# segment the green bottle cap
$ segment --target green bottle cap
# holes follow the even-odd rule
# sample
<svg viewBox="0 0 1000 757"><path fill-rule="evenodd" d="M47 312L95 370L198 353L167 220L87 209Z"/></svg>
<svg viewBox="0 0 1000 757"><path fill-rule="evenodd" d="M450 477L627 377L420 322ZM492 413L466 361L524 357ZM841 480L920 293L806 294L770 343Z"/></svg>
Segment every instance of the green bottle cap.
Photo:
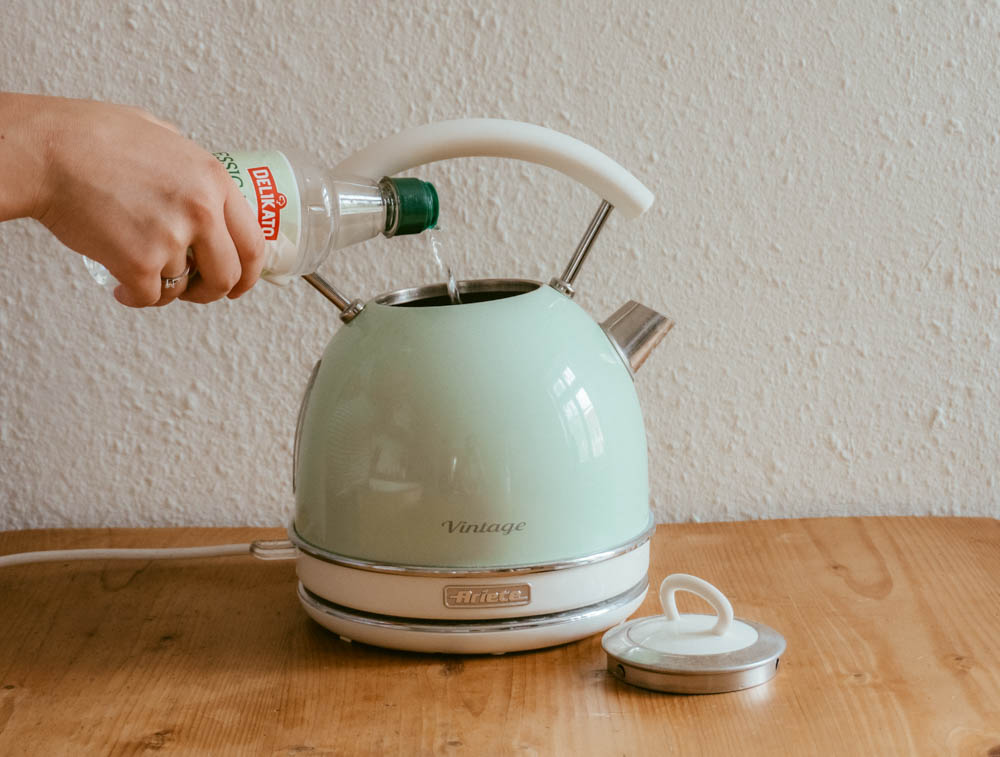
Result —
<svg viewBox="0 0 1000 757"><path fill-rule="evenodd" d="M415 178L390 178L389 182L394 186L398 202L398 221L394 235L416 234L433 227L437 224L439 213L439 202L437 192L432 184Z"/></svg>

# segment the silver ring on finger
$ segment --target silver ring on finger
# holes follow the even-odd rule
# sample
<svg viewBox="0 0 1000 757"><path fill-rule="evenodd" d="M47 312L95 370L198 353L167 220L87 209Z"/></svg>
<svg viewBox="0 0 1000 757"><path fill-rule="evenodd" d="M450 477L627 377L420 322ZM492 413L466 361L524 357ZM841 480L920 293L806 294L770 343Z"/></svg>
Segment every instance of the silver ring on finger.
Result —
<svg viewBox="0 0 1000 757"><path fill-rule="evenodd" d="M189 257L188 263L183 272L176 276L168 277L161 277L162 287L165 289L170 289L175 288L178 284L191 276L193 272L193 266Z"/></svg>

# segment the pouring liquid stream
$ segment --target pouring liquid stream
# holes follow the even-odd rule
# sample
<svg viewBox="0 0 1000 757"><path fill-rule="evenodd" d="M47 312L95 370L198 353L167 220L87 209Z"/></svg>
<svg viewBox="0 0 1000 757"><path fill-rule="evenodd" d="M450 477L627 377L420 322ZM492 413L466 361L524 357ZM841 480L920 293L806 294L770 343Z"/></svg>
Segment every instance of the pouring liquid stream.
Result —
<svg viewBox="0 0 1000 757"><path fill-rule="evenodd" d="M448 295L450 300L450 304L461 304L461 300L458 289L457 282L450 266L445 264L440 254L440 249L439 242L433 231L429 231L428 236L430 241L433 257L440 273L446 277Z"/></svg>

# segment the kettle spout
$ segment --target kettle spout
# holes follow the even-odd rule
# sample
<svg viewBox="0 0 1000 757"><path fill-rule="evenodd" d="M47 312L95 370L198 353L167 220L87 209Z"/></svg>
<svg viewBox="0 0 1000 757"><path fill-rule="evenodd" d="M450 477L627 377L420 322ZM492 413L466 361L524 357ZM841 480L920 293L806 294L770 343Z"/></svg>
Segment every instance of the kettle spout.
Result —
<svg viewBox="0 0 1000 757"><path fill-rule="evenodd" d="M631 372L637 371L652 351L673 327L674 322L657 312L634 301L630 300L602 323L601 327L619 352Z"/></svg>

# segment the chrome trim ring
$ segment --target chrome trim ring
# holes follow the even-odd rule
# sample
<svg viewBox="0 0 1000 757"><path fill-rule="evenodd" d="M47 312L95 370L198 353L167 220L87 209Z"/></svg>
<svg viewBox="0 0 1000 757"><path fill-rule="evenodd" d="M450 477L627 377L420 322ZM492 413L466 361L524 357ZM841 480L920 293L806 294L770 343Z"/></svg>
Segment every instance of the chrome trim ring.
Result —
<svg viewBox="0 0 1000 757"><path fill-rule="evenodd" d="M537 281L520 279L476 279L456 282L460 296L496 293L504 297L533 291L544 285ZM376 296L372 301L377 304L391 306L411 304L420 300L441 298L446 300L449 296L447 282L397 290Z"/></svg>
<svg viewBox="0 0 1000 757"><path fill-rule="evenodd" d="M441 634L464 634L490 632L522 631L572 623L608 614L642 596L648 589L649 582L647 575L632 587L621 594L594 604L566 611L542 615L483 620L441 620L404 618L363 612L327 602L304 587L302 583L298 583L298 595L302 603L317 612L338 619L362 625L386 629Z"/></svg>
<svg viewBox="0 0 1000 757"><path fill-rule="evenodd" d="M304 540L295 529L294 521L289 525L288 532L289 538L302 553L328 563L361 570L410 576L465 577L477 578L529 574L569 569L604 561L635 550L649 541L656 528L655 520L650 512L646 528L636 537L623 544L601 552L582 557L542 564L525 564L506 567L441 567L380 563L342 556L319 548Z"/></svg>

